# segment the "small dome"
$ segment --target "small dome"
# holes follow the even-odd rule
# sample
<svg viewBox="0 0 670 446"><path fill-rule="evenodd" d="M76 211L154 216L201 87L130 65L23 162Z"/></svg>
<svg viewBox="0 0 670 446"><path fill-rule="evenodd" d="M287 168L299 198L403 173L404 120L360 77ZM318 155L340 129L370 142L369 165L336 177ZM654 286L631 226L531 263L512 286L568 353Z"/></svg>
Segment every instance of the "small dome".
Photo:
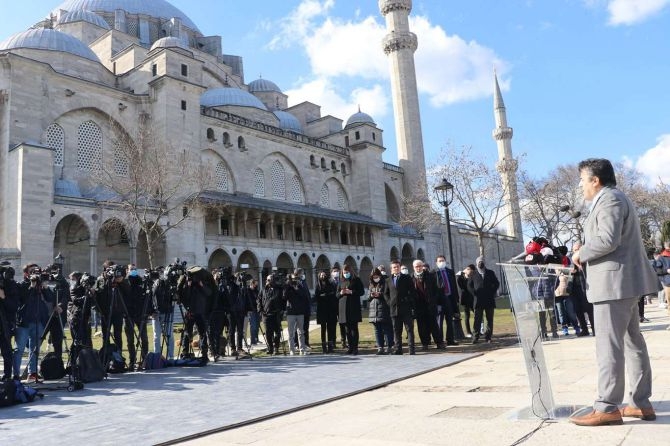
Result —
<svg viewBox="0 0 670 446"><path fill-rule="evenodd" d="M282 93L281 89L273 82L266 79L260 78L249 83L248 88L251 93L258 92L277 92Z"/></svg>
<svg viewBox="0 0 670 446"><path fill-rule="evenodd" d="M100 63L100 61L94 52L86 45L81 41L70 35L56 30L50 29L39 28L37 29L31 29L16 34L1 42L0 43L0 51L7 50L25 48L66 52L72 54Z"/></svg>
<svg viewBox="0 0 670 446"><path fill-rule="evenodd" d="M82 196L80 189L78 185L75 181L64 179L57 179L55 183L55 195L68 197L72 197L81 198Z"/></svg>
<svg viewBox="0 0 670 446"><path fill-rule="evenodd" d="M68 12L62 15L58 21L58 24L62 24L71 23L75 22L82 21L94 24L102 28L109 30L111 28L107 22L100 16L92 12L84 10L73 10L75 11Z"/></svg>
<svg viewBox="0 0 670 446"><path fill-rule="evenodd" d="M268 110L265 106L258 98L247 92L237 88L227 87L208 90L201 96L200 102L201 106L210 107L231 105L234 106L244 106L258 108L264 110Z"/></svg>
<svg viewBox="0 0 670 446"><path fill-rule="evenodd" d="M345 128L355 124L360 124L367 123L376 126L376 124L371 116L367 114L360 111L360 108L359 111L351 116L347 121Z"/></svg>
<svg viewBox="0 0 670 446"><path fill-rule="evenodd" d="M158 48L179 48L188 49L188 46L180 39L176 37L169 36L157 40L151 47L150 50L154 50Z"/></svg>
<svg viewBox="0 0 670 446"><path fill-rule="evenodd" d="M302 128L300 123L295 116L288 112L278 110L273 112L279 120L279 125L281 129L298 133L302 133Z"/></svg>

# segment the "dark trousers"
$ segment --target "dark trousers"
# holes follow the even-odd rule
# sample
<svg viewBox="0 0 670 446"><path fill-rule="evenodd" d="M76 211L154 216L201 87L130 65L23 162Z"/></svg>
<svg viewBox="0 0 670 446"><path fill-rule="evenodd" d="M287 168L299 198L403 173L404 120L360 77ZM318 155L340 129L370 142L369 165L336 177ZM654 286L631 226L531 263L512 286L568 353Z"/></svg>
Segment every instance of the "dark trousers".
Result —
<svg viewBox="0 0 670 446"><path fill-rule="evenodd" d="M476 308L474 311L474 336L477 340L480 336L481 331L481 327L483 320L483 316L486 316L487 329L485 333L485 337L486 341L491 340L493 328L493 324L494 310L496 309L492 308Z"/></svg>
<svg viewBox="0 0 670 446"><path fill-rule="evenodd" d="M358 353L359 335L359 331L358 322L346 322L346 326L348 346L348 352L354 353Z"/></svg>
<svg viewBox="0 0 670 446"><path fill-rule="evenodd" d="M644 318L645 306L646 296L643 296L639 298L638 303L638 308L639 318L642 320Z"/></svg>
<svg viewBox="0 0 670 446"><path fill-rule="evenodd" d="M136 333L134 328L138 328L137 336L139 336L140 354L139 362L142 363L148 352L148 340L146 319L137 321L128 317L124 319L124 330L128 344L129 364L131 366L137 363L136 339L135 338Z"/></svg>
<svg viewBox="0 0 670 446"><path fill-rule="evenodd" d="M4 369L3 376L7 378L12 378L13 351L12 346L10 340L9 331L9 327L4 327L4 321L0 321L0 352L2 356Z"/></svg>
<svg viewBox="0 0 670 446"><path fill-rule="evenodd" d="M342 323L339 324L341 341L343 345L346 344L346 324Z"/></svg>
<svg viewBox="0 0 670 446"><path fill-rule="evenodd" d="M64 312L62 316L54 313L45 329L45 333L49 333L52 346L53 344L54 351L59 357L62 356L63 348L63 338L64 340L63 323Z"/></svg>
<svg viewBox="0 0 670 446"><path fill-rule="evenodd" d="M229 343L232 349L243 350L243 343L244 337L243 326L244 322L245 314L244 312L237 311L229 313L228 317L229 323Z"/></svg>
<svg viewBox="0 0 670 446"><path fill-rule="evenodd" d="M336 338L337 320L330 320L320 325L321 329L321 341L324 346L328 347L328 350L332 350L336 342Z"/></svg>
<svg viewBox="0 0 670 446"><path fill-rule="evenodd" d="M194 326L197 327L200 340L199 345L200 352L202 357L207 357L208 346L207 331L207 325L204 316L201 314L189 314L184 323L184 332L182 338L182 355L187 356L189 352L191 341L193 337L193 330Z"/></svg>
<svg viewBox="0 0 670 446"><path fill-rule="evenodd" d="M280 347L281 331L281 322L280 315L276 314L263 315L263 322L265 326L265 334L267 338L266 340L268 347L268 353L271 354L276 351L278 352Z"/></svg>
<svg viewBox="0 0 670 446"><path fill-rule="evenodd" d="M409 348L410 352L413 352L415 348L414 329L414 319L409 315L401 315L397 316L393 316L392 321L394 333L394 343L397 350L402 350L402 337L403 325L408 335L408 340Z"/></svg>
<svg viewBox="0 0 670 446"><path fill-rule="evenodd" d="M220 339L223 334L225 323L227 319L227 315L222 311L215 311L210 317L210 321L208 329L209 346L210 352L214 357L220 356L222 354L220 351Z"/></svg>
<svg viewBox="0 0 670 446"><path fill-rule="evenodd" d="M438 327L436 316L427 308L419 309L417 309L416 316L416 320L420 341L423 347L427 347L430 343L431 335L436 345L441 346L443 342L442 334ZM453 342L453 311L450 317L446 316L447 326L451 325L451 330L447 327L447 332L451 331L451 336Z"/></svg>
<svg viewBox="0 0 670 446"><path fill-rule="evenodd" d="M585 316L585 314L588 315L589 321L591 325L591 331L595 336L595 329L593 308L593 304L587 301L586 297L581 298L577 297L572 301L575 305L575 311L582 331L589 332L588 327Z"/></svg>
<svg viewBox="0 0 670 446"><path fill-rule="evenodd" d="M471 306L463 305L464 313L464 317L466 333L468 334L472 334L472 332L470 324L470 313L474 311Z"/></svg>
<svg viewBox="0 0 670 446"><path fill-rule="evenodd" d="M118 347L119 351L123 351L123 342L122 338L123 324L123 317L122 313L112 313L111 317L101 313L101 322L103 338L103 342L114 343ZM110 330L112 335L112 339L110 339Z"/></svg>
<svg viewBox="0 0 670 446"><path fill-rule="evenodd" d="M73 339L73 345L84 346L82 347L92 348L91 330L89 317L84 317L82 312L73 314L69 322L71 335Z"/></svg>
<svg viewBox="0 0 670 446"><path fill-rule="evenodd" d="M304 315L303 325L304 341L306 346L310 348L309 336L309 332L311 313L308 313ZM297 332L296 335L297 337Z"/></svg>

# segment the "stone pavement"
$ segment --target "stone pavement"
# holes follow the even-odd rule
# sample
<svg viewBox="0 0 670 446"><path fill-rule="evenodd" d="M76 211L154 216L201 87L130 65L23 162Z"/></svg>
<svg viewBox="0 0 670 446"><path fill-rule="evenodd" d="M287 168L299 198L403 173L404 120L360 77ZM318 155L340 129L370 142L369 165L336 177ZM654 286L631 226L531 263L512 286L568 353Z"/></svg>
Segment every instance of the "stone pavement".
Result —
<svg viewBox="0 0 670 446"><path fill-rule="evenodd" d="M650 353L654 378L654 393L652 398L658 417L655 423L626 418L623 426L595 427L579 427L565 421L514 420L520 410L530 405L530 393L521 350L518 346L491 351L480 356L378 389L267 420L204 437L187 443L191 445L338 445L392 446L397 445L511 445L516 444L533 445L606 446L612 445L629 446L666 446L670 444L670 335L667 311L658 308L655 303L646 307L647 317L652 321L641 325ZM565 405L590 405L596 394L595 338L571 336L544 344L556 404Z"/></svg>

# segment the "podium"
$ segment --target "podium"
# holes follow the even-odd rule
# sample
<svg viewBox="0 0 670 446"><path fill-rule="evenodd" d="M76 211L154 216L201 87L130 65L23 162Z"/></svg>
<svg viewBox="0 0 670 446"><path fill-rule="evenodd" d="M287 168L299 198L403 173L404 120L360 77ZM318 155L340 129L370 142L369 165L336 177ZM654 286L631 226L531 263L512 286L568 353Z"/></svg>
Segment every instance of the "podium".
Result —
<svg viewBox="0 0 670 446"><path fill-rule="evenodd" d="M511 306L520 343L523 353L531 391L531 403L529 407L517 411L513 418L518 419L532 419L555 420L566 418L579 408L574 406L557 406L554 399L543 348L539 314L550 309L553 305L554 298L544 299L540 290L551 286L552 294L557 282L557 277L559 273L569 274L569 269L559 264L535 265L530 265L515 263L499 263L503 270L509 293Z"/></svg>

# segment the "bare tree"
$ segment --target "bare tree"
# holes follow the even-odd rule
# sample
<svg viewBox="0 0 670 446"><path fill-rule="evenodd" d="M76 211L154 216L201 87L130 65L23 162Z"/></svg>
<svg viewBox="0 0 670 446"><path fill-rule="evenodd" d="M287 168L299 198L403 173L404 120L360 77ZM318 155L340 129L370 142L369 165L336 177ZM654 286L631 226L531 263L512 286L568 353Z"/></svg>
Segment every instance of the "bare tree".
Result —
<svg viewBox="0 0 670 446"><path fill-rule="evenodd" d="M400 218L398 223L405 228L411 228L420 235L424 234L432 228L438 227L440 220L439 214L436 213L432 207L432 203L428 198L426 187L427 182L424 175L409 189L414 192L407 194L403 193L400 198Z"/></svg>
<svg viewBox="0 0 670 446"><path fill-rule="evenodd" d="M500 174L495 167L488 164L485 160L474 153L471 146L465 146L458 148L447 146L441 153L437 164L429 168L429 176L431 184L437 184L442 178L446 178L453 186L454 199L449 208L452 221L476 233L480 255L484 255L484 239L487 233L492 232L508 215L506 199L507 191Z"/></svg>
<svg viewBox="0 0 670 446"><path fill-rule="evenodd" d="M171 142L163 141L155 134L148 115L141 115L136 134L130 135L115 121L111 122L111 140L113 144L113 156L101 160L99 168L91 178L92 185L102 189L104 197L103 204L114 209L120 210L124 220L121 224L126 225L145 237L150 269L154 267L154 248L159 241L163 240L167 232L181 225L189 217L189 207L197 203L200 196L212 186L211 168L203 164L198 150L175 147Z"/></svg>

